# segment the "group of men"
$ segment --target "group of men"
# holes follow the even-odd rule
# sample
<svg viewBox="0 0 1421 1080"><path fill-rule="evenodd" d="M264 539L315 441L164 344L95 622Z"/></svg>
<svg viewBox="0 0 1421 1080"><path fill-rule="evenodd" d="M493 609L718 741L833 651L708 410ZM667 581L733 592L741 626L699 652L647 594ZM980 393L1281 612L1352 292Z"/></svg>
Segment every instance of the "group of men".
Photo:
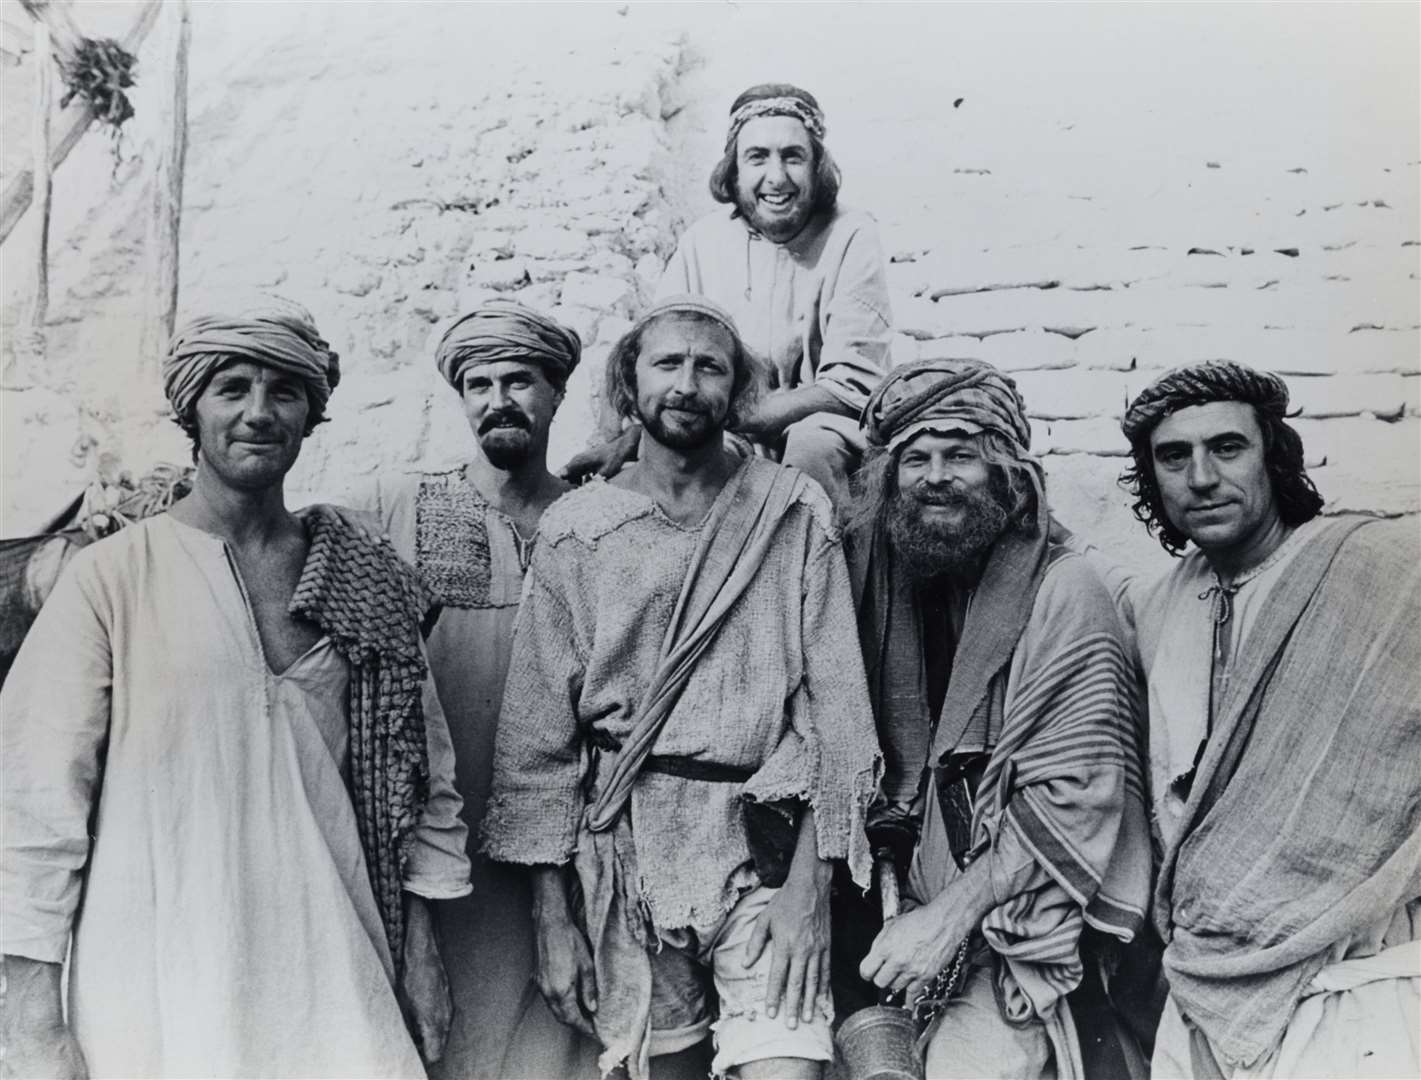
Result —
<svg viewBox="0 0 1421 1080"><path fill-rule="evenodd" d="M77 556L41 612L3 688L5 1065L12 1075L580 1077L821 1077L846 1010L888 995L914 1009L927 1077L1140 1075L1152 1042L1154 1076L1231 1077L1415 1074L1421 998L1421 718L1416 691L1421 564L1414 523L1321 516L1281 379L1236 363L1206 363L1166 374L1131 402L1123 421L1136 514L1180 560L1158 583L1123 590L1106 559L1053 518L1023 399L1008 376L975 359L890 366L888 294L871 218L842 209L817 101L777 83L740 95L711 191L725 206L683 236L659 295L608 357L605 392L624 433L573 463L608 477L575 487L548 471L548 430L582 350L576 333L517 303L492 300L451 323L433 359L464 405L477 447L463 469L381 479L352 506L293 515L282 483L339 381L338 360L302 308L284 303L197 318L176 333L163 367L166 393L198 464L190 496ZM1116 1023L1134 953L1157 935L1163 950L1163 1018ZM879 924L874 875L902 884L903 909Z"/></svg>

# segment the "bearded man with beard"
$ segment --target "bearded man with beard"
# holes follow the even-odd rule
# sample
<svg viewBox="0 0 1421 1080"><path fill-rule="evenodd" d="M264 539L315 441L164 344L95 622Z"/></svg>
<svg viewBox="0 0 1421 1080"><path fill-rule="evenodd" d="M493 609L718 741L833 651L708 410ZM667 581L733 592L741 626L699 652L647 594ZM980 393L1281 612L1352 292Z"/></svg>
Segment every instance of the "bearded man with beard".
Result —
<svg viewBox="0 0 1421 1080"><path fill-rule="evenodd" d="M532 868L539 985L559 1019L600 1039L604 1074L624 1065L631 1079L707 1074L703 1044L714 1030L713 1072L742 1077L815 1078L832 1055L827 976L831 863L844 859L862 887L870 868L863 816L876 784L878 764L844 558L828 501L819 486L796 470L727 452L722 433L753 398L756 373L727 313L695 296L657 303L632 329L608 358L608 400L645 426L641 459L609 483L593 482L559 500L543 518L525 590L497 737L493 788L484 822L485 851L499 861Z"/></svg>
<svg viewBox="0 0 1421 1080"><path fill-rule="evenodd" d="M909 910L886 923L861 961L860 975L879 989L898 993L930 1020L925 1045L928 1077L1068 1077L1082 1074L1080 1045L1067 996L1083 982L1088 934L1129 942L1142 926L1150 881L1150 851L1138 741L1137 693L1128 644L1109 591L1072 539L1048 514L1041 467L1029 452L1030 426L1014 382L984 362L952 359L897 368L871 397L863 417L871 455L863 468L850 546L862 644L886 774L868 824L874 848L897 852ZM957 966L958 979L936 978Z"/></svg>
<svg viewBox="0 0 1421 1080"><path fill-rule="evenodd" d="M702 295L730 313L744 342L771 370L770 390L731 427L741 448L799 467L819 483L837 505L848 501L848 479L859 464L864 448L856 417L888 367L892 328L884 259L875 222L869 214L839 205L840 172L825 144L824 113L812 93L791 85L775 83L749 87L732 104L724 154L710 177L710 195L723 206L695 222L681 238L656 291L659 298L685 293ZM633 426L614 443L574 459L570 472L600 471L610 476L635 452L640 430Z"/></svg>
<svg viewBox="0 0 1421 1080"><path fill-rule="evenodd" d="M373 511L401 557L416 567L441 609L427 642L434 681L449 721L456 754L458 786L471 832L476 835L489 791L494 739L523 581L541 515L569 486L547 471L548 433L567 380L580 360L581 344L575 332L518 303L495 299L456 319L442 335L433 357L441 375L461 397L475 442L472 458L461 467L441 472L384 477L350 503ZM475 889L469 898L440 905L440 927L456 1014L445 1054L433 1077L595 1076L595 1046L555 1020L531 982L534 944L527 879L470 851Z"/></svg>

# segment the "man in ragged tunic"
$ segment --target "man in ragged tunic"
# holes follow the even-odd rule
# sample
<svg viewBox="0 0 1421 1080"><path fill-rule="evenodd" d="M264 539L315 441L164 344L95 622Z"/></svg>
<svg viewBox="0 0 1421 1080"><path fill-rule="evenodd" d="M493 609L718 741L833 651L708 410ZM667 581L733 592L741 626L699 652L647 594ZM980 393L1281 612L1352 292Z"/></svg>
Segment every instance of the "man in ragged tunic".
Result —
<svg viewBox="0 0 1421 1080"><path fill-rule="evenodd" d="M6 1069L20 1075L167 1076L423 1076L404 1010L427 1061L437 1059L449 1026L449 1001L427 902L467 894L469 869L447 728L424 661L420 632L428 595L394 553L330 517L301 522L283 505L283 480L324 411L339 374L337 360L302 307L269 297L257 305L194 319L175 333L162 371L173 415L193 439L196 473L191 492L170 509L87 548L66 568L25 641L1 693L4 827L2 871ZM68 1010L61 1010L61 965L70 956Z"/></svg>
<svg viewBox="0 0 1421 1080"><path fill-rule="evenodd" d="M1154 813L1164 852L1154 905L1170 990L1152 1059L1155 1077L1399 1077L1421 1073L1421 700L1421 545L1414 521L1318 516L1324 504L1305 471L1302 441L1285 418L1289 393L1281 378L1232 362L1185 367L1162 376L1132 402L1121 424L1135 459L1126 479L1136 497L1135 512L1180 562L1136 600L1138 641L1148 684Z"/></svg>
<svg viewBox="0 0 1421 1080"><path fill-rule="evenodd" d="M702 295L730 313L745 344L771 369L771 389L732 426L740 446L802 469L819 483L837 506L848 501L848 482L865 449L856 419L888 367L892 328L884 259L875 222L868 213L839 206L840 173L825 143L825 117L814 95L788 84L763 84L748 89L733 101L723 157L711 173L710 192L723 207L696 221L682 236L657 289L658 298L685 293ZM614 444L573 460L572 470L601 467L610 476L635 449L640 429L633 425Z"/></svg>
<svg viewBox="0 0 1421 1080"><path fill-rule="evenodd" d="M645 426L641 460L608 483L596 482L564 497L544 514L525 588L497 738L493 786L484 823L485 851L498 861L532 868L540 986L560 1018L600 1039L604 1072L624 1064L633 1080L666 1071L668 1055L693 1054L714 1030L714 1071L747 1077L815 1077L832 1055L828 990L828 894L831 860L847 860L861 887L869 872L862 816L876 784L878 766L845 566L829 502L815 483L793 469L727 452L721 436L752 393L755 372L727 314L699 297L659 302L621 340L608 362L608 399ZM575 908L568 889L574 878L582 899Z"/></svg>
<svg viewBox="0 0 1421 1080"><path fill-rule="evenodd" d="M1134 679L1127 638L1105 583L1071 536L1050 517L1040 464L1029 453L1030 427L1014 382L991 366L972 359L900 366L876 390L864 413L867 442L874 448L861 476L860 502L849 542L866 669L887 770L880 797L870 814L869 835L907 866L905 895L912 909L887 922L861 963L862 978L901 995L927 1020L926 1065L928 1077L1080 1077L1084 1067L1068 995L1080 986L1096 950L1091 935L1128 943L1142 927L1151 874ZM1113 1065L1096 1065L1093 1076L1126 1070L1127 1046Z"/></svg>
<svg viewBox="0 0 1421 1080"><path fill-rule="evenodd" d="M489 789L495 733L523 581L541 514L570 486L547 471L548 435L567 381L579 362L582 347L575 332L518 303L495 299L456 319L441 336L433 358L441 375L461 397L476 444L469 462L453 470L387 477L351 502L374 511L399 554L415 567L441 609L427 642L431 668L456 749L456 778L469 828L477 835ZM492 862L472 851L474 893L439 907L439 923L456 1013L448 1047L433 1075L451 1077L573 1077L595 1072L596 1044L554 1019L533 983L534 945L527 874Z"/></svg>

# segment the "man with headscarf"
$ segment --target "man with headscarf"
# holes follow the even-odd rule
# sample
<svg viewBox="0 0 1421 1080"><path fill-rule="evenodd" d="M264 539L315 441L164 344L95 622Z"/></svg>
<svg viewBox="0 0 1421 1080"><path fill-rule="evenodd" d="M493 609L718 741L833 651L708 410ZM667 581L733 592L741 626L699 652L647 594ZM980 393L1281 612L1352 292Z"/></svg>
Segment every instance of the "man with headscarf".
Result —
<svg viewBox="0 0 1421 1080"><path fill-rule="evenodd" d="M1319 516L1324 503L1307 475L1301 439L1287 422L1288 390L1281 378L1238 363L1213 361L1168 372L1132 401L1122 423L1134 460L1126 477L1138 516L1180 562L1135 600L1140 658L1148 679L1151 786L1163 857L1153 906L1170 990L1156 1044L1152 1073L1162 1077L1396 1077L1421 1073L1421 769L1421 706L1415 689L1421 654L1421 551L1415 522Z"/></svg>
<svg viewBox="0 0 1421 1080"><path fill-rule="evenodd" d="M416 568L441 610L427 643L432 672L454 741L457 783L470 829L476 836L489 790L495 732L511 650L513 625L540 517L570 485L547 472L549 427L582 351L577 333L512 300L492 300L453 321L440 338L433 359L441 375L461 398L475 442L467 464L447 471L384 478L352 502L373 510L400 555ZM438 906L438 916L456 1014L448 1046L433 1075L453 1077L573 1077L595 1072L596 1044L554 1019L532 981L535 950L527 874L483 859L471 846L474 892L469 897Z"/></svg>
<svg viewBox="0 0 1421 1080"><path fill-rule="evenodd" d="M979 360L947 360L897 368L870 398L863 420L871 455L864 466L850 546L862 646L886 770L868 828L876 849L896 853L910 910L888 921L861 963L862 978L899 995L929 1023L925 1045L928 1077L1081 1076L1079 1043L1066 997L1081 984L1090 956L1087 937L1131 941L1142 925L1149 884L1150 853L1139 757L1135 687L1125 633L1103 580L1048 512L1040 466L1029 452L1030 430L1022 400L1010 378Z"/></svg>
<svg viewBox="0 0 1421 1080"><path fill-rule="evenodd" d="M326 519L304 525L283 506L283 479L326 408L339 374L336 357L301 307L273 299L234 312L201 316L177 330L163 365L164 386L176 420L193 440L196 471L191 492L167 512L131 526L77 555L43 607L0 694L4 772L3 885L7 1069L20 1075L174 1076L424 1075L420 1057L437 1058L449 1024L449 1001L427 902L468 893L468 864L448 733L423 658L419 629L428 601L414 577L389 549ZM68 1010L60 1009L61 965L70 954Z"/></svg>
<svg viewBox="0 0 1421 1080"><path fill-rule="evenodd" d="M829 503L817 485L796 470L731 454L721 433L755 393L754 371L727 313L697 296L655 304L617 345L607 364L608 399L645 428L641 459L609 483L596 482L564 497L544 515L519 614L496 746L493 786L483 826L485 849L495 860L532 868L541 986L558 1017L599 1037L604 1073L624 1064L632 1080L686 1065L714 1030L714 1073L749 1077L815 1077L832 1055L827 995L828 887L831 860L847 860L862 885L869 867L862 818L878 774L846 570Z"/></svg>
<svg viewBox="0 0 1421 1080"><path fill-rule="evenodd" d="M812 93L778 82L750 87L733 102L724 155L709 179L712 198L726 206L700 219L683 234L658 286L658 298L683 293L703 295L732 314L743 341L770 370L771 390L730 429L763 453L800 468L817 480L837 505L848 498L848 481L865 450L856 418L888 366L892 327L884 261L875 223L868 214L838 205L840 173L824 142L825 117ZM612 474L635 448L640 429L631 428L613 445L590 454L573 466Z"/></svg>

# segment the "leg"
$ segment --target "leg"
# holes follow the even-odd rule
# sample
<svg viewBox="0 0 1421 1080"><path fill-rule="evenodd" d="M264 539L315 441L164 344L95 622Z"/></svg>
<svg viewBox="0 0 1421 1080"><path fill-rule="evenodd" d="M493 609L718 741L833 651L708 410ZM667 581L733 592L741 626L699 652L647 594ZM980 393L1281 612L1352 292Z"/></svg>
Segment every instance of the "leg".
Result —
<svg viewBox="0 0 1421 1080"><path fill-rule="evenodd" d="M745 1063L731 1070L732 1074L742 1080L819 1080L823 1070L823 1063L799 1058L770 1058Z"/></svg>
<svg viewBox="0 0 1421 1080"><path fill-rule="evenodd" d="M849 496L849 478L858 466L862 452L855 420L828 413L817 413L790 426L786 432L782 463L799 468L820 484L841 514Z"/></svg>
<svg viewBox="0 0 1421 1080"><path fill-rule="evenodd" d="M1055 1078L1049 1037L1041 1023L1012 1026L1002 1017L992 984L992 968L990 964L972 968L959 998L953 999L943 1012L929 1038L925 1052L926 1077L930 1080L955 1080L959 1078L1001 1078L1005 1080L1031 1080Z"/></svg>

